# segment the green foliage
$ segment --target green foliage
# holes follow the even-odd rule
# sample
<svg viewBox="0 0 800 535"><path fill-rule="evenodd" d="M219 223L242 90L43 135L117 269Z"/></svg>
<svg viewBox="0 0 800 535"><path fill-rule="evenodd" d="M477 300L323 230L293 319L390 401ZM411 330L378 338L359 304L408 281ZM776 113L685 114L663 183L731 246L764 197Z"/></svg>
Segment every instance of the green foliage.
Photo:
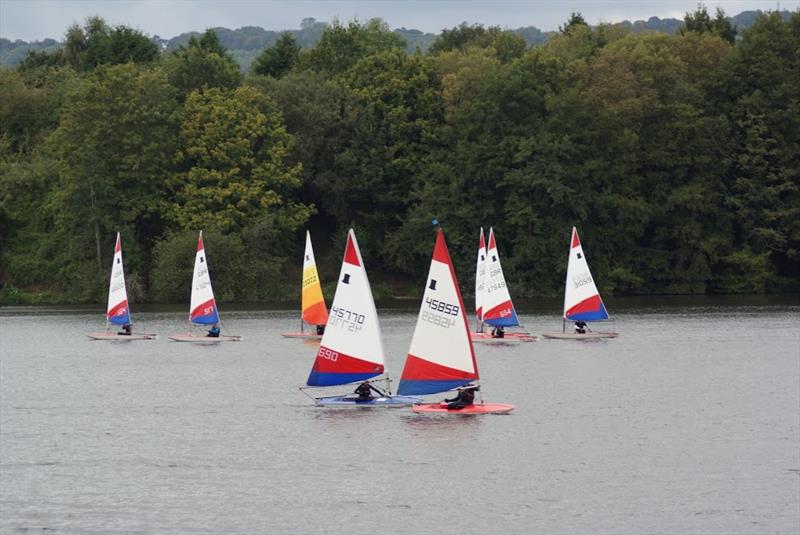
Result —
<svg viewBox="0 0 800 535"><path fill-rule="evenodd" d="M68 30L64 49L53 55L32 54L17 71L0 71L0 277L2 302L103 301L114 232L122 231L132 296L148 300L187 301L197 230L204 229L216 294L223 300L296 299L303 227L312 227L322 276L337 272L346 228L356 228L376 294L413 293L427 270L433 238L432 218L442 222L463 288L472 288L478 226L494 227L512 296L561 295L569 229L577 225L601 291L632 294L800 291L800 15L763 14L733 45L720 11L713 21L701 6L679 35L637 33L618 26L589 27L577 13L546 45L529 50L513 33L465 24L442 33L428 54L405 52L403 41L380 20L323 27L311 21L305 30L324 33L315 48L299 53L289 35L263 54L259 67L246 81L214 32L192 37L162 61L130 63L113 42L140 43L134 32L113 30L97 17Z"/></svg>
<svg viewBox="0 0 800 535"><path fill-rule="evenodd" d="M694 13L686 13L684 20L684 26L678 31L682 36L690 32L701 33L710 33L716 35L729 43L733 44L736 38L737 31L735 26L726 18L724 12L721 8L717 8L715 18L711 19L706 7L701 4Z"/></svg>
<svg viewBox="0 0 800 535"><path fill-rule="evenodd" d="M374 18L363 24L356 21L350 22L345 26L337 20L323 31L320 40L313 49L301 55L300 62L300 68L327 72L334 75L343 73L355 64L360 59L381 52L394 49L401 50L405 47L405 41L399 36L390 30L387 24L380 19Z"/></svg>
<svg viewBox="0 0 800 535"><path fill-rule="evenodd" d="M177 163L184 171L174 177L175 201L170 205L168 215L182 229L205 227L226 232L239 231L268 214L275 216L280 224L291 231L304 224L310 214L309 206L291 202L292 193L300 186L300 165L287 166L286 161L293 139L285 130L280 114L272 102L252 87L244 86L230 91L214 88L188 94L181 125L181 147L177 154Z"/></svg>
<svg viewBox="0 0 800 535"><path fill-rule="evenodd" d="M101 17L89 17L83 27L73 24L67 31L64 47L50 52L31 50L19 66L20 70L27 71L44 67L52 67L68 65L78 72L88 72L102 65L112 65L128 63L151 63L158 59L160 52L158 45L139 31L122 25L111 28Z"/></svg>
<svg viewBox="0 0 800 535"><path fill-rule="evenodd" d="M293 36L289 32L284 32L273 47L265 49L262 53L255 61L252 68L253 73L258 75L271 76L275 78L280 78L289 72L299 59L300 48Z"/></svg>
<svg viewBox="0 0 800 535"><path fill-rule="evenodd" d="M297 288L287 284L287 263L285 259L272 253L279 249L281 233L274 225L264 222L243 232L222 234L216 231L204 231L203 238L215 297L220 301L254 302L268 300L283 300L297 296ZM187 303L187 309L191 291L191 285L198 233L194 231L183 231L169 234L155 244L151 288L151 299L158 302ZM291 280L299 280L299 268L295 275Z"/></svg>
<svg viewBox="0 0 800 535"><path fill-rule="evenodd" d="M580 13L573 11L570 16L568 20L563 26L559 26L559 31L563 34L569 34L581 27L588 27L588 24Z"/></svg>
<svg viewBox="0 0 800 535"><path fill-rule="evenodd" d="M168 177L177 134L175 93L162 72L143 69L131 64L98 68L69 94L62 113L60 125L52 138L60 163L58 190L52 191L51 200L60 236L70 243L91 244L70 260L77 263L94 262L98 272L104 273L106 261L110 259L114 231L130 228L137 240L128 241L127 258L138 258L136 243L149 251L148 244L163 232L162 213L163 189Z"/></svg>
<svg viewBox="0 0 800 535"><path fill-rule="evenodd" d="M434 55L457 50L465 50L471 47L484 48L493 48L499 60L503 62L507 62L522 55L526 47L526 42L522 37L511 31L504 31L497 27L485 28L481 25L469 25L465 22L450 30L443 30L431 46L429 52Z"/></svg>
<svg viewBox="0 0 800 535"><path fill-rule="evenodd" d="M164 65L169 82L184 96L195 90L206 88L216 88L231 89L239 86L243 80L238 64L220 43L216 33L212 30L208 30L198 39L193 35L186 46L182 46L177 50L165 58Z"/></svg>

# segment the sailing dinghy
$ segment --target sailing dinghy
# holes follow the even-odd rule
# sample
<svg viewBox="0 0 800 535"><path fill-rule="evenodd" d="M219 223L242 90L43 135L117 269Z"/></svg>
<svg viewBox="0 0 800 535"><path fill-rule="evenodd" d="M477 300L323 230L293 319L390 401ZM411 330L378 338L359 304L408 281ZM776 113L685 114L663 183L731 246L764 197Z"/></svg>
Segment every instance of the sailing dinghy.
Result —
<svg viewBox="0 0 800 535"><path fill-rule="evenodd" d="M562 332L549 332L543 333L543 337L559 339L581 339L614 338L620 335L615 332L604 332L592 331L587 327L585 333L571 332L566 332L566 321L580 322L595 322L608 320L609 316L592 277L581 244L576 228L573 226L570 244L565 289L564 309L562 323Z"/></svg>
<svg viewBox="0 0 800 535"><path fill-rule="evenodd" d="M483 229L481 229L476 277L476 312L480 323L489 325L495 328L516 327L520 326L513 303L508 290L502 269L493 231L490 227L488 249L484 254L483 245ZM496 337L484 330L481 324L477 332L471 333L472 341L513 341L526 342L535 341L537 337L526 332L504 332L503 337Z"/></svg>
<svg viewBox="0 0 800 535"><path fill-rule="evenodd" d="M340 273L327 324L306 385L313 387L325 387L357 383L362 383L385 373L385 359L377 313L363 261L354 232L350 228L348 235ZM379 393L370 399L361 399L353 394L341 396L312 397L317 405L345 407L401 406L419 402L421 398L410 396L392 396L388 378L386 391L371 387Z"/></svg>
<svg viewBox="0 0 800 535"><path fill-rule="evenodd" d="M327 324L328 315L317 270L309 232L307 230L305 247L302 280L301 311L300 332L283 332L282 336L290 338L312 338L319 339L323 336L317 333ZM305 331L303 326L307 323L315 327L314 331Z"/></svg>
<svg viewBox="0 0 800 535"><path fill-rule="evenodd" d="M106 318L106 332L99 332L87 333L88 337L97 340L149 340L157 338L156 334L138 333L130 332L130 334L109 331L109 325L130 326L132 323L130 315L122 258L121 236L117 233L109 287L108 304Z"/></svg>
<svg viewBox="0 0 800 535"><path fill-rule="evenodd" d="M434 250L420 310L398 389L400 395L423 395L439 393L477 383L479 375L467 317L453 266L442 231L438 229ZM509 404L487 404L479 402L459 409L450 409L446 403L417 404L411 410L420 413L483 414L510 412L515 406Z"/></svg>
<svg viewBox="0 0 800 535"><path fill-rule="evenodd" d="M195 325L210 326L219 326L221 322L214 296L205 254L202 231L200 231L195 259L190 306L190 323ZM229 341L241 341L242 336L226 335L220 335L216 337L191 333L170 335L169 339L180 342L209 343L215 343Z"/></svg>

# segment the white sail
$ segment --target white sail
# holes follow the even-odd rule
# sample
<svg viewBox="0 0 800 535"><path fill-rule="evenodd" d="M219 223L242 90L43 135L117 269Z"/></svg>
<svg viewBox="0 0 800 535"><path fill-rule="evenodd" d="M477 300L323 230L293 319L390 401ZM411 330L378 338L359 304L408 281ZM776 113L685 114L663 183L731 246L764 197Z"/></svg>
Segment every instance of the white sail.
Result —
<svg viewBox="0 0 800 535"><path fill-rule="evenodd" d="M483 317L483 311L482 307L483 303L483 295L485 291L486 257L486 251L483 228L481 227L480 232L479 245L477 257L475 289L475 308L477 319L480 321Z"/></svg>
<svg viewBox="0 0 800 535"><path fill-rule="evenodd" d="M493 229L490 228L488 248L487 252L486 279L483 302L483 321L490 325L502 327L520 325L505 281L495 240Z"/></svg>
<svg viewBox="0 0 800 535"><path fill-rule="evenodd" d="M476 362L464 308L455 274L443 235L439 229L418 318L398 390L399 394L418 395L445 391L478 379Z"/></svg>
<svg viewBox="0 0 800 535"><path fill-rule="evenodd" d="M351 228L348 234L342 265L328 320L312 370L306 383L312 386L328 386L365 380L385 372L385 357L378 318L369 282L355 234Z"/></svg>
<svg viewBox="0 0 800 535"><path fill-rule="evenodd" d="M107 321L114 324L122 325L131 323L130 317L124 271L123 267L121 241L121 235L117 233L116 241L111 273L108 300L107 313Z"/></svg>
<svg viewBox="0 0 800 535"><path fill-rule="evenodd" d="M203 240L202 231L200 231L198 242L193 274L192 287L190 310L190 321L199 324L214 324L219 322L219 317L217 307L215 301L207 263Z"/></svg>
<svg viewBox="0 0 800 535"><path fill-rule="evenodd" d="M578 321L600 321L605 320L609 317L590 272L580 241L576 228L573 227L571 236L565 287L564 312L564 319Z"/></svg>

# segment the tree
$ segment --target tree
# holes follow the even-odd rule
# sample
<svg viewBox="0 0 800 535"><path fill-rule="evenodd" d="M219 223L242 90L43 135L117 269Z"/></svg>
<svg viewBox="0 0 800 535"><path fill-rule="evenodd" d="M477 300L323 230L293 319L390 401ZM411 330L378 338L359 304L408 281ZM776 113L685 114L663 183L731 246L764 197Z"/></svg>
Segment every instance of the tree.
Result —
<svg viewBox="0 0 800 535"><path fill-rule="evenodd" d="M510 31L504 31L495 26L487 29L480 25L469 25L465 22L460 25L449 30L443 30L433 43L429 49L430 54L435 55L454 50L465 50L470 47L493 48L496 52L498 59L503 62L507 62L522 55L526 47L526 43L522 37Z"/></svg>
<svg viewBox="0 0 800 535"><path fill-rule="evenodd" d="M569 19L563 26L559 26L559 31L563 34L568 34L580 27L588 27L588 24L583 17L579 12L572 12Z"/></svg>
<svg viewBox="0 0 800 535"><path fill-rule="evenodd" d="M209 29L198 39L193 35L186 46L182 46L172 54L165 58L165 68L170 83L178 89L181 95L186 96L193 90L205 88L220 88L231 89L239 86L242 80L242 75L238 65L221 44L215 32Z"/></svg>
<svg viewBox="0 0 800 535"><path fill-rule="evenodd" d="M686 13L684 17L684 24L679 30L681 36L691 32L698 33L710 33L718 36L731 44L735 42L737 32L736 28L725 16L724 12L721 8L717 8L715 18L712 20L705 6L701 4L694 13Z"/></svg>
<svg viewBox="0 0 800 535"><path fill-rule="evenodd" d="M354 21L345 26L337 20L330 26L325 28L319 41L315 47L300 57L300 68L327 72L333 74L341 74L354 65L360 59L381 52L394 49L402 50L405 46L405 40L390 30L387 24L380 19L374 18L363 24Z"/></svg>
<svg viewBox="0 0 800 535"><path fill-rule="evenodd" d="M294 193L300 185L300 165L287 166L286 162L293 140L285 130L280 114L272 102L252 87L245 86L230 90L214 88L191 92L187 99L181 124L181 146L176 159L182 170L174 177L175 201L169 207L169 216L182 229L208 228L230 233L253 225L271 213L280 227L291 231L306 221L310 213L309 207L292 201Z"/></svg>
<svg viewBox="0 0 800 535"><path fill-rule="evenodd" d="M252 70L254 74L269 76L276 78L280 78L289 72L299 59L300 48L293 36L287 32L283 32L274 46L266 49L257 57L253 65Z"/></svg>
<svg viewBox="0 0 800 535"><path fill-rule="evenodd" d="M125 248L129 258L138 258L137 246L146 245L163 231L160 213L163 197L163 186L167 179L174 153L174 141L177 136L177 125L174 116L177 104L174 90L169 86L163 73L127 64L98 67L68 94L59 126L52 139L60 160L59 188L52 192L52 202L65 248L69 255L66 265L79 265L94 257L97 273L104 275L106 267L103 251L110 252L113 233L122 228L130 229L131 247ZM96 282L71 278L66 271L64 281L66 287L78 287Z"/></svg>

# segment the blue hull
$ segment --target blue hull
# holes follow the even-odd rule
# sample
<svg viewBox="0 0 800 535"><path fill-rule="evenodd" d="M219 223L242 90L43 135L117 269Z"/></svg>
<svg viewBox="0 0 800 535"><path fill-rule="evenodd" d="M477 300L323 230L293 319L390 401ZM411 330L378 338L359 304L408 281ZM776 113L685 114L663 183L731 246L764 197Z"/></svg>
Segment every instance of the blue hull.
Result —
<svg viewBox="0 0 800 535"><path fill-rule="evenodd" d="M411 396L407 396L395 395L397 396L378 397L368 401L357 401L355 397L351 396L333 396L329 397L315 398L316 404L325 406L354 407L392 406L397 407L406 406L422 402L422 398Z"/></svg>

